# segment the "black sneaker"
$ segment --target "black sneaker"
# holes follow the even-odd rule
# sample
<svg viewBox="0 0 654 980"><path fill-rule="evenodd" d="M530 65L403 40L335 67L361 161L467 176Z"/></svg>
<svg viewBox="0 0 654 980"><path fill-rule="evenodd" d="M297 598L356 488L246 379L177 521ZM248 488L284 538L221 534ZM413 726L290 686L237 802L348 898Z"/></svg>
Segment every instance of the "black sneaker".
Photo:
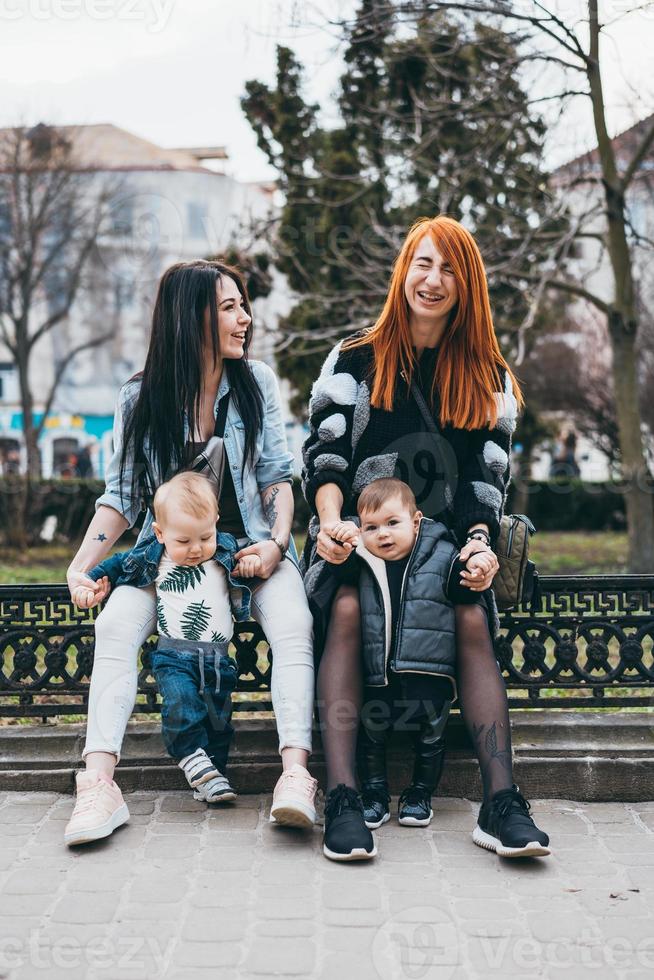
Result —
<svg viewBox="0 0 654 980"><path fill-rule="evenodd" d="M366 827L372 830L377 829L390 819L390 798L387 793L380 789L364 788L361 793L363 805L364 819Z"/></svg>
<svg viewBox="0 0 654 980"><path fill-rule="evenodd" d="M518 792L518 787L514 784L513 788L497 791L488 803L482 804L479 813L477 826L473 832L473 840L477 845L496 852L499 856L512 857L545 856L550 854L548 835L537 828L530 814L530 803Z"/></svg>
<svg viewBox="0 0 654 980"><path fill-rule="evenodd" d="M330 860L341 861L365 860L376 856L377 851L372 834L365 824L361 795L353 788L340 783L336 788L329 793L325 805L325 822L323 852Z"/></svg>
<svg viewBox="0 0 654 980"><path fill-rule="evenodd" d="M400 825L409 826L423 827L429 825L433 816L431 805L431 796L424 787L412 785L400 795L398 807L398 817Z"/></svg>

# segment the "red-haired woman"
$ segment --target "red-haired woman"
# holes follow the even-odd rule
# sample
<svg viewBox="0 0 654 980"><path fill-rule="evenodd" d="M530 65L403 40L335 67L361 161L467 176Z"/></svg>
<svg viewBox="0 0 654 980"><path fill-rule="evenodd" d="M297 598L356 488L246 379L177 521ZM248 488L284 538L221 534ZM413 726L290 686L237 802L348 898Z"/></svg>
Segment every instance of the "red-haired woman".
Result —
<svg viewBox="0 0 654 980"><path fill-rule="evenodd" d="M396 260L384 309L372 328L338 344L327 358L311 394L309 436L304 447L304 490L314 515L304 554L305 584L314 616L315 644L320 657L317 690L327 771L325 854L340 861L371 857L376 852L356 786L356 740L363 693L360 657L360 614L357 588L340 570L353 548L353 528L349 520L361 489L376 478L398 475L411 485L423 514L444 522L457 536L463 561L476 552L485 552L485 571L462 572L462 582L480 595L477 603L456 606L456 679L461 710L480 764L484 796L473 840L508 857L548 853L548 838L531 820L528 803L513 784L509 718L505 686L494 653L492 638L499 627L491 583L499 565L493 552L508 486L510 442L523 395L499 348L492 321L484 265L475 239L460 223L446 216L420 219L411 229ZM424 416L427 408L435 425Z"/></svg>

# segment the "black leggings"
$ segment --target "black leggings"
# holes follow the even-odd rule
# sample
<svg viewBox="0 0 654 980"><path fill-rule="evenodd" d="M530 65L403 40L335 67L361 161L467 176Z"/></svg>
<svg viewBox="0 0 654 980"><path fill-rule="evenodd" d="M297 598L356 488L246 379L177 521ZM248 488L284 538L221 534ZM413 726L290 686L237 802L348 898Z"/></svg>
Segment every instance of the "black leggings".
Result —
<svg viewBox="0 0 654 980"><path fill-rule="evenodd" d="M498 790L511 787L513 782L508 704L505 685L496 660L485 611L480 605L455 605L456 625L458 703L480 765L485 802ZM358 590L353 586L341 586L336 593L317 679L317 694L323 747L327 770L327 791L341 783L356 787L356 747L363 692L363 673L361 661L361 629Z"/></svg>

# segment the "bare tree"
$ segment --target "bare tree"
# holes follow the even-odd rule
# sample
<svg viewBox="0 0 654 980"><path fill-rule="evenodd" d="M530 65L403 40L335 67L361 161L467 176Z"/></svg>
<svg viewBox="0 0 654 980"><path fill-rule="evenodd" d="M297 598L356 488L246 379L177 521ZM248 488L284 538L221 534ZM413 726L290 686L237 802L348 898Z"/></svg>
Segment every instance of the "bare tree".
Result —
<svg viewBox="0 0 654 980"><path fill-rule="evenodd" d="M67 318L75 301L91 281L92 258L98 242L110 202L118 189L107 177L84 170L76 161L74 145L64 130L42 123L32 128L18 127L0 132L0 342L8 351L17 369L29 478L38 478L41 472L38 442L60 382L74 358L82 351L102 345L112 337L112 332L97 333L71 345L64 357L56 364L47 390L39 393L43 408L41 420L37 423L34 416L35 395L30 371L36 346Z"/></svg>
<svg viewBox="0 0 654 980"><path fill-rule="evenodd" d="M635 233L629 218L627 195L654 148L654 115L632 130L624 154L619 157L608 131L600 58L600 37L606 25L599 20L598 0L586 0L586 17L579 21L567 20L544 2L529 0L513 5L503 0L408 0L399 4L403 18L420 17L446 9L489 16L520 32L524 62L531 60L558 66L566 77L576 77L576 84L566 85L551 98L583 97L587 99L598 147L587 159L587 169L572 175L568 191L574 187L594 185L598 189L586 211L578 216L573 236L568 233L561 239L553 238L550 262L536 272L527 264L503 268L506 278L532 287L533 302L537 304L547 290L555 289L573 297L581 298L605 318L612 351L612 372L622 477L628 489L625 494L629 547L628 570L639 573L651 569L654 550L654 510L644 424L638 400L638 335L643 319L643 303L636 286L635 247L652 248L654 243ZM573 241L585 238L598 239L607 254L612 288L609 300L595 289L565 273L565 259L569 257ZM621 11L621 18L653 5L637 3ZM535 229L534 238L542 237L542 230Z"/></svg>
<svg viewBox="0 0 654 980"><path fill-rule="evenodd" d="M520 378L527 392L530 410L544 417L553 412L564 413L574 419L575 428L606 456L612 469L619 469L620 451L611 368L611 351L608 343L606 322L598 313L580 302L577 307L563 312L558 323L546 332L538 334L531 348L530 356L522 365Z"/></svg>

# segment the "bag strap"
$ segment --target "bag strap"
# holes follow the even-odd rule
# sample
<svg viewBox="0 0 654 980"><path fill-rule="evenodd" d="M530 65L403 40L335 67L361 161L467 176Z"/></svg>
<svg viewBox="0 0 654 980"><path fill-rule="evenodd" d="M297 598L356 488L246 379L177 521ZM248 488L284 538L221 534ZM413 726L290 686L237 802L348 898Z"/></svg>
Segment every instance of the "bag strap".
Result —
<svg viewBox="0 0 654 980"><path fill-rule="evenodd" d="M214 435L223 438L225 430L227 414L228 410L231 391L228 391L220 400L215 422Z"/></svg>
<svg viewBox="0 0 654 980"><path fill-rule="evenodd" d="M439 431L429 410L423 395L414 378L412 378L410 390L428 430L433 433L437 433Z"/></svg>
<svg viewBox="0 0 654 980"><path fill-rule="evenodd" d="M225 429L231 391L228 391L220 400L216 417L214 431L214 436L218 436L222 440L224 436ZM148 494L147 497L143 497L141 504L141 510L145 511L152 508L152 503L154 494ZM220 476L222 485L222 470ZM223 459L224 457L224 446L223 448Z"/></svg>

